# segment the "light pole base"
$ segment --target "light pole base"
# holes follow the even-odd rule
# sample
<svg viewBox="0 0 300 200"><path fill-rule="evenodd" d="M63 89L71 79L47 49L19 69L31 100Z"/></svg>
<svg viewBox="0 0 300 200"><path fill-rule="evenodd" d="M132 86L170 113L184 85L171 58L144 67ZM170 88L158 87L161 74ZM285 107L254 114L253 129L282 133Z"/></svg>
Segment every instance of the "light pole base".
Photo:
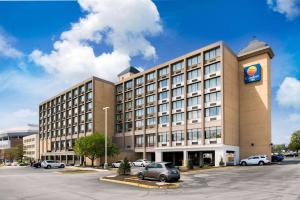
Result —
<svg viewBox="0 0 300 200"><path fill-rule="evenodd" d="M108 163L104 163L104 169L108 169Z"/></svg>

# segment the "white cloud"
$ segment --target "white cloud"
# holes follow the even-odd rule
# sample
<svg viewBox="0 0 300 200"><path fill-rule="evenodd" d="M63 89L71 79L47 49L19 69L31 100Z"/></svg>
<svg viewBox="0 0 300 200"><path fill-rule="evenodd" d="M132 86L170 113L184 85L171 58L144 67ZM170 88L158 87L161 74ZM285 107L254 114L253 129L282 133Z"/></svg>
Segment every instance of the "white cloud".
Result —
<svg viewBox="0 0 300 200"><path fill-rule="evenodd" d="M27 108L28 109L21 109L16 111L12 113L15 117L22 118L26 118L35 116L35 117L39 116L37 114L37 112Z"/></svg>
<svg viewBox="0 0 300 200"><path fill-rule="evenodd" d="M299 109L300 107L300 81L295 78L290 77L286 77L280 86L280 87L277 93L276 99L281 106L290 107Z"/></svg>
<svg viewBox="0 0 300 200"><path fill-rule="evenodd" d="M0 57L3 56L3 57L14 58L18 58L22 56L22 52L21 52L13 47L12 46L9 41L9 38L5 37L5 36L2 32L1 30L0 33Z"/></svg>
<svg viewBox="0 0 300 200"><path fill-rule="evenodd" d="M267 3L270 8L275 12L277 12L281 14L285 15L288 20L292 20L297 17L299 16L300 12L299 3L300 1L298 0L267 0Z"/></svg>
<svg viewBox="0 0 300 200"><path fill-rule="evenodd" d="M142 55L146 58L156 58L156 53L155 49L145 37L152 36L162 31L159 14L155 5L151 0L112 0L79 0L80 7L87 13L85 17L80 19L79 22L72 24L71 29L62 33L59 40L54 43L54 48L49 54L41 52L40 50L34 50L31 55L31 59L37 64L41 65L48 73L57 75L61 78L67 81L90 76L95 75L99 77L113 81L116 80L117 74L125 68L129 66L130 61L133 56ZM107 45L112 47L112 51L103 53L99 55L96 54L93 48L94 45Z"/></svg>
<svg viewBox="0 0 300 200"><path fill-rule="evenodd" d="M290 114L288 118L291 122L300 122L300 114L292 113L294 114Z"/></svg>

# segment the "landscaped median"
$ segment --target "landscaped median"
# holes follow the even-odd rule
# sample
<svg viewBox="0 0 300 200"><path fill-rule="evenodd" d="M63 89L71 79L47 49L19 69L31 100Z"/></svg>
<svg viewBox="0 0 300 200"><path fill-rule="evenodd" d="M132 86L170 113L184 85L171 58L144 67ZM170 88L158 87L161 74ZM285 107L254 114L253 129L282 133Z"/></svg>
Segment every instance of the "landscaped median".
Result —
<svg viewBox="0 0 300 200"><path fill-rule="evenodd" d="M169 183L156 181L144 180L139 180L136 176L130 175L124 176L120 176L114 175L116 176L108 176L100 178L100 181L103 181L116 183L129 185L143 188L154 189L174 189L180 187L180 182L173 183Z"/></svg>

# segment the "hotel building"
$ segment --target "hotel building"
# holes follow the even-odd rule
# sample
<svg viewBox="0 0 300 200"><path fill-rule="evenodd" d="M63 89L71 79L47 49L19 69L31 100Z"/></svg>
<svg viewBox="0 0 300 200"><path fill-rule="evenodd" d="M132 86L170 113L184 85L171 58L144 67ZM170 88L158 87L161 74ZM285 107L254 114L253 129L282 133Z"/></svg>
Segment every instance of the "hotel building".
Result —
<svg viewBox="0 0 300 200"><path fill-rule="evenodd" d="M89 134L93 132L103 132L104 124L102 107L109 106L109 135L120 149L121 157L126 156L131 160L138 158L144 158L154 161L170 161L178 165L186 165L189 159L196 165L209 164L218 166L222 159L226 164L237 164L240 158L256 154L262 154L271 155L271 99L270 74L271 60L274 55L272 49L264 42L254 39L244 48L236 54L222 41L214 43L141 72L134 67L130 67L119 74L119 81L114 84L94 77L40 104L40 151L42 158L46 158L74 162L78 160L72 149L75 139Z"/></svg>
<svg viewBox="0 0 300 200"><path fill-rule="evenodd" d="M39 159L39 135L37 131L36 133L28 136L23 137L23 141L24 157L33 161L38 161Z"/></svg>

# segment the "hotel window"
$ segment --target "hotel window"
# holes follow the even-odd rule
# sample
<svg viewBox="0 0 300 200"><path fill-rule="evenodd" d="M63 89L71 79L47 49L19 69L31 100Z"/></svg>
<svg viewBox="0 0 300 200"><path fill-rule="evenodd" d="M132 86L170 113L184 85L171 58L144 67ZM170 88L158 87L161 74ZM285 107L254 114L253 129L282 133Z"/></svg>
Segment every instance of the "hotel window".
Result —
<svg viewBox="0 0 300 200"><path fill-rule="evenodd" d="M143 136L141 135L136 135L135 138L135 146L138 147L142 147L143 145Z"/></svg>
<svg viewBox="0 0 300 200"><path fill-rule="evenodd" d="M117 122L118 121L122 121L122 116L123 118L122 114L117 114L116 117Z"/></svg>
<svg viewBox="0 0 300 200"><path fill-rule="evenodd" d="M201 110L192 110L194 111L189 111L188 114L188 120L190 120L199 119L201 116Z"/></svg>
<svg viewBox="0 0 300 200"><path fill-rule="evenodd" d="M78 117L74 117L73 119L73 123L76 124L78 123Z"/></svg>
<svg viewBox="0 0 300 200"><path fill-rule="evenodd" d="M126 102L125 105L125 110L128 110L132 108L132 102L130 101L131 102Z"/></svg>
<svg viewBox="0 0 300 200"><path fill-rule="evenodd" d="M159 88L169 87L168 86L168 79L166 79L158 82Z"/></svg>
<svg viewBox="0 0 300 200"><path fill-rule="evenodd" d="M220 86L220 77L216 77L218 78L214 78L207 80L205 80L205 89L216 87Z"/></svg>
<svg viewBox="0 0 300 200"><path fill-rule="evenodd" d="M195 79L199 77L200 77L200 72L201 74L200 69L194 69L196 70L189 71L187 74L187 79L190 80Z"/></svg>
<svg viewBox="0 0 300 200"><path fill-rule="evenodd" d="M119 84L116 88L117 93L122 92L123 88L123 87L122 83L120 86Z"/></svg>
<svg viewBox="0 0 300 200"><path fill-rule="evenodd" d="M172 90L172 97L180 96L183 95L184 88L182 87L178 88L176 88Z"/></svg>
<svg viewBox="0 0 300 200"><path fill-rule="evenodd" d="M80 90L80 94L82 94L86 91L85 90L84 86L82 86L78 89Z"/></svg>
<svg viewBox="0 0 300 200"><path fill-rule="evenodd" d="M87 101L91 101L93 96L93 93L91 92L89 92L86 97Z"/></svg>
<svg viewBox="0 0 300 200"><path fill-rule="evenodd" d="M72 114L72 110L68 110L68 115L66 116L70 117Z"/></svg>
<svg viewBox="0 0 300 200"><path fill-rule="evenodd" d="M205 57L205 61L212 59L218 56L220 56L220 47L213 49L206 52L205 51L204 59Z"/></svg>
<svg viewBox="0 0 300 200"><path fill-rule="evenodd" d="M92 109L92 103L88 103L87 106L87 111L91 111Z"/></svg>
<svg viewBox="0 0 300 200"><path fill-rule="evenodd" d="M76 133L78 133L78 127L76 126L73 127L73 132Z"/></svg>
<svg viewBox="0 0 300 200"><path fill-rule="evenodd" d="M125 125L125 131L131 131L132 126L132 122L126 122Z"/></svg>
<svg viewBox="0 0 300 200"><path fill-rule="evenodd" d="M128 100L132 98L132 92L130 91L131 92L126 92L125 95L125 100Z"/></svg>
<svg viewBox="0 0 300 200"><path fill-rule="evenodd" d="M169 103L167 103L159 105L159 112L165 112L169 111Z"/></svg>
<svg viewBox="0 0 300 200"><path fill-rule="evenodd" d="M140 77L135 79L136 85L140 85L144 83L144 77Z"/></svg>
<svg viewBox="0 0 300 200"><path fill-rule="evenodd" d="M146 97L147 104L155 102L155 95L151 95L149 96Z"/></svg>
<svg viewBox="0 0 300 200"><path fill-rule="evenodd" d="M135 90L136 96L141 95L144 93L144 88L142 87L140 88L139 88Z"/></svg>
<svg viewBox="0 0 300 200"><path fill-rule="evenodd" d="M118 111L122 111L122 104L118 104L116 107L117 112Z"/></svg>
<svg viewBox="0 0 300 200"><path fill-rule="evenodd" d="M132 80L128 81L125 83L125 90L133 89L132 88Z"/></svg>
<svg viewBox="0 0 300 200"><path fill-rule="evenodd" d="M62 129L62 135L65 135L66 133L66 129Z"/></svg>
<svg viewBox="0 0 300 200"><path fill-rule="evenodd" d="M146 75L147 81L149 81L155 79L156 74L157 73L154 72L150 73Z"/></svg>
<svg viewBox="0 0 300 200"><path fill-rule="evenodd" d="M181 70L183 67L183 62L179 62L177 63L172 65L172 72L175 72Z"/></svg>
<svg viewBox="0 0 300 200"><path fill-rule="evenodd" d="M205 129L205 139L212 139L221 138L221 127L209 127Z"/></svg>
<svg viewBox="0 0 300 200"><path fill-rule="evenodd" d="M78 105L78 102L77 104L78 100L76 97L73 101L73 105L76 106ZM59 107L58 108L59 110Z"/></svg>
<svg viewBox="0 0 300 200"><path fill-rule="evenodd" d="M67 121L68 126L71 126L72 122L71 118L70 120L69 118Z"/></svg>
<svg viewBox="0 0 300 200"><path fill-rule="evenodd" d="M80 127L79 131L80 133L84 133L85 129L85 128L84 124L81 124Z"/></svg>
<svg viewBox="0 0 300 200"><path fill-rule="evenodd" d="M199 88L201 87L200 84L200 82L196 82L198 83L194 83L189 85L188 84L187 93L191 93L196 92L201 89Z"/></svg>
<svg viewBox="0 0 300 200"><path fill-rule="evenodd" d="M152 114L156 113L155 112L155 107L153 106L149 107L146 108L147 115Z"/></svg>
<svg viewBox="0 0 300 200"><path fill-rule="evenodd" d="M222 100L221 99L221 92L217 92L213 93L205 94L205 103L213 102L218 101Z"/></svg>
<svg viewBox="0 0 300 200"><path fill-rule="evenodd" d="M155 134L147 134L146 137L146 146L149 147L153 147L155 143Z"/></svg>
<svg viewBox="0 0 300 200"><path fill-rule="evenodd" d="M86 130L87 132L91 132L92 130L92 123L88 123L86 126Z"/></svg>
<svg viewBox="0 0 300 200"><path fill-rule="evenodd" d="M72 93L70 92L67 93L67 98L70 99L72 99Z"/></svg>
<svg viewBox="0 0 300 200"><path fill-rule="evenodd" d="M81 115L80 118L80 123L83 123L85 119L84 115Z"/></svg>
<svg viewBox="0 0 300 200"><path fill-rule="evenodd" d="M159 119L159 124L165 124L169 123L169 115L162 115L164 116L160 116Z"/></svg>
<svg viewBox="0 0 300 200"><path fill-rule="evenodd" d="M142 98L136 99L136 103L135 101L136 106L140 106L144 104L144 99Z"/></svg>
<svg viewBox="0 0 300 200"><path fill-rule="evenodd" d="M78 108L74 108L73 111L74 115L77 115L78 113ZM59 116L58 119L59 121Z"/></svg>
<svg viewBox="0 0 300 200"><path fill-rule="evenodd" d="M79 98L80 102L80 103L84 103L84 98L85 100L84 96L80 96L80 100Z"/></svg>
<svg viewBox="0 0 300 200"><path fill-rule="evenodd" d="M76 89L74 90L73 91L73 96L76 97L78 96L78 90ZM58 100L58 102L59 102L59 101Z"/></svg>
<svg viewBox="0 0 300 200"><path fill-rule="evenodd" d="M132 117L132 112L126 112L125 115L125 121L130 121Z"/></svg>
<svg viewBox="0 0 300 200"><path fill-rule="evenodd" d="M219 106L215 106L217 107L213 107L207 108L205 110L205 117L217 116L220 115L221 107Z"/></svg>
<svg viewBox="0 0 300 200"><path fill-rule="evenodd" d="M135 127L138 128L142 128L143 126L143 120L136 120L135 123Z"/></svg>
<svg viewBox="0 0 300 200"><path fill-rule="evenodd" d="M184 135L183 131L172 131L172 141L183 141L184 139Z"/></svg>
<svg viewBox="0 0 300 200"><path fill-rule="evenodd" d="M159 93L159 100L168 99L168 93L170 92L167 91Z"/></svg>
<svg viewBox="0 0 300 200"><path fill-rule="evenodd" d="M136 117L139 117L144 115L144 110L142 109L137 110L135 111Z"/></svg>
<svg viewBox="0 0 300 200"><path fill-rule="evenodd" d="M214 63L207 66L205 66L205 75L206 75L217 72L218 71L220 71L220 62L216 62L218 63Z"/></svg>
<svg viewBox="0 0 300 200"><path fill-rule="evenodd" d="M189 129L187 130L188 136L188 140L195 140L193 141L198 140L201 138L201 133L200 129Z"/></svg>
<svg viewBox="0 0 300 200"><path fill-rule="evenodd" d="M92 113L88 113L86 116L86 120L89 121L93 120L92 119Z"/></svg>
<svg viewBox="0 0 300 200"><path fill-rule="evenodd" d="M122 101L122 95L117 95L116 98L118 102Z"/></svg>
<svg viewBox="0 0 300 200"><path fill-rule="evenodd" d="M80 108L80 113L83 113L85 109L84 110L84 105L82 105L78 108Z"/></svg>
<svg viewBox="0 0 300 200"><path fill-rule="evenodd" d="M155 125L155 118L147 118L146 123L147 126Z"/></svg>
<svg viewBox="0 0 300 200"><path fill-rule="evenodd" d="M194 97L188 98L188 103L187 101L188 105L187 104L188 107L200 105L201 103L201 98L198 96Z"/></svg>
<svg viewBox="0 0 300 200"><path fill-rule="evenodd" d="M158 74L159 72L159 77L167 75L169 72L169 68L168 67L164 67L164 68L159 69Z"/></svg>
<svg viewBox="0 0 300 200"><path fill-rule="evenodd" d="M180 109L184 107L184 100L180 100L172 102L172 109Z"/></svg>
<svg viewBox="0 0 300 200"><path fill-rule="evenodd" d="M193 57L187 59L187 66L190 67L191 67L200 63L201 63L201 57L202 59L201 55L197 55Z"/></svg>
<svg viewBox="0 0 300 200"><path fill-rule="evenodd" d="M87 83L87 88L88 92L90 90L92 90L92 82L88 82L90 83Z"/></svg>
<svg viewBox="0 0 300 200"><path fill-rule="evenodd" d="M155 89L155 84L153 83L154 84L150 84L146 86L146 89L148 93L154 91Z"/></svg>
<svg viewBox="0 0 300 200"><path fill-rule="evenodd" d="M184 118L183 120L184 116L183 113L175 113L177 114L172 114L172 122L180 122L184 120Z"/></svg>
<svg viewBox="0 0 300 200"><path fill-rule="evenodd" d="M160 132L158 135L158 141L161 142L168 142L169 141L168 136L169 138L169 133L167 132Z"/></svg>
<svg viewBox="0 0 300 200"><path fill-rule="evenodd" d="M172 77L172 84L178 84L182 82L183 80L183 74L179 75Z"/></svg>
<svg viewBox="0 0 300 200"><path fill-rule="evenodd" d="M122 125L123 124L117 124L116 127L116 132L120 133L121 131L122 133L122 128L123 130Z"/></svg>

